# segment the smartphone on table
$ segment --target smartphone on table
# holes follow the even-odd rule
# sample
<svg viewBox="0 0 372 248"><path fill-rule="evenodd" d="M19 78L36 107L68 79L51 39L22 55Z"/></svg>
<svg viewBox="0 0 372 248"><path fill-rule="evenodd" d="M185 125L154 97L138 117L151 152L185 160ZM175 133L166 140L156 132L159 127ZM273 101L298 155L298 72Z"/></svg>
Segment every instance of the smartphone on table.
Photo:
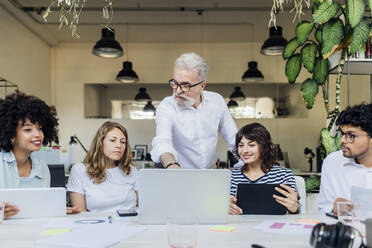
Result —
<svg viewBox="0 0 372 248"><path fill-rule="evenodd" d="M117 214L121 217L135 216L138 215L137 211L134 209L118 209L117 212Z"/></svg>

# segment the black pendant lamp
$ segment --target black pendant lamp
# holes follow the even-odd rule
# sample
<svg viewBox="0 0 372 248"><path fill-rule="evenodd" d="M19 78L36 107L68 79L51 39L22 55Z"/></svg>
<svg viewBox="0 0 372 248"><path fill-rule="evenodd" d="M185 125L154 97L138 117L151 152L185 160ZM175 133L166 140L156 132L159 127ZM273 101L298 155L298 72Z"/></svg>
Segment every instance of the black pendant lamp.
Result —
<svg viewBox="0 0 372 248"><path fill-rule="evenodd" d="M141 87L140 89L139 87L139 92L135 97L135 101L151 101L151 99L147 92L146 93L146 88Z"/></svg>
<svg viewBox="0 0 372 248"><path fill-rule="evenodd" d="M231 109L235 108L239 106L237 102L235 100L231 100L230 98L230 100L227 104L228 108Z"/></svg>
<svg viewBox="0 0 372 248"><path fill-rule="evenodd" d="M115 32L113 29L103 28L101 32L102 32L102 36L100 40L96 42L96 43L92 51L93 54L99 57L108 58L116 58L120 57L124 54L123 50L118 41L115 40Z"/></svg>
<svg viewBox="0 0 372 248"><path fill-rule="evenodd" d="M269 37L264 43L261 48L261 54L266 55L281 55L285 45L286 45L287 41L287 40L283 38L282 33L282 27L278 26L275 28L276 27L271 27L269 31L270 33Z"/></svg>
<svg viewBox="0 0 372 248"><path fill-rule="evenodd" d="M248 70L243 74L242 79L243 81L247 82L251 82L262 81L264 78L263 74L258 69L257 62L255 61L250 61L248 64Z"/></svg>
<svg viewBox="0 0 372 248"><path fill-rule="evenodd" d="M235 89L233 93L231 94L230 99L233 100L238 101L243 100L245 99L245 95L244 94L241 90L241 87L235 87Z"/></svg>
<svg viewBox="0 0 372 248"><path fill-rule="evenodd" d="M139 80L138 76L132 67L132 62L128 61L124 61L123 64L123 68L118 74L116 78L117 81L124 83L133 83Z"/></svg>
<svg viewBox="0 0 372 248"><path fill-rule="evenodd" d="M147 103L143 109L144 112L154 112L154 114L156 110L154 106L151 101L147 101Z"/></svg>

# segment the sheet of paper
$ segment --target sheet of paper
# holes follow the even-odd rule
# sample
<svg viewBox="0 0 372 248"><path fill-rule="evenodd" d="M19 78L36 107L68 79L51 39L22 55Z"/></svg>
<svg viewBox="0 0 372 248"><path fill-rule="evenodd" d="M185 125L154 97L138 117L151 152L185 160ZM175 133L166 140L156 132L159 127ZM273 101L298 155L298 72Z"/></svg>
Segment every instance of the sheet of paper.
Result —
<svg viewBox="0 0 372 248"><path fill-rule="evenodd" d="M89 221L95 222L106 223L108 222L108 219L102 218L86 217L74 218L66 217L63 217L59 218L55 218L50 220L44 227L44 229L70 229L79 228L84 226L88 224L81 224L84 223L89 223ZM131 223L131 222L130 218L124 218L113 216L113 222L116 223Z"/></svg>
<svg viewBox="0 0 372 248"><path fill-rule="evenodd" d="M372 203L372 189L369 189L353 186L351 190L351 201L353 202L355 211L358 218L362 220L364 220L367 218L371 218L372 216L372 207L371 209Z"/></svg>
<svg viewBox="0 0 372 248"><path fill-rule="evenodd" d="M264 221L254 228L260 230L261 230L268 233L287 234L288 234L309 235L315 225L313 224L307 224L296 222L289 222L270 220L266 220L268 221Z"/></svg>
<svg viewBox="0 0 372 248"><path fill-rule="evenodd" d="M61 246L77 248L103 248L110 247L118 243L122 240L126 239L136 234L145 230L145 228L131 224L121 223L102 223L100 224L92 224L84 225L79 228L75 228L71 231L41 239L37 240L35 244L42 245L57 246Z"/></svg>

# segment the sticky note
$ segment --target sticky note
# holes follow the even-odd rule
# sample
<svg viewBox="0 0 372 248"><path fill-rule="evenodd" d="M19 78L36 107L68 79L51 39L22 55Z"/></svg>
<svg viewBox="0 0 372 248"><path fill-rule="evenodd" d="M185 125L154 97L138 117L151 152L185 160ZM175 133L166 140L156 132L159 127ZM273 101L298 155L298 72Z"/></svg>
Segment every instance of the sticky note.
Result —
<svg viewBox="0 0 372 248"><path fill-rule="evenodd" d="M43 236L48 236L60 234L71 231L71 229L49 229L44 231L40 234Z"/></svg>
<svg viewBox="0 0 372 248"><path fill-rule="evenodd" d="M296 219L296 222L307 224L317 224L321 222L319 220L311 219Z"/></svg>
<svg viewBox="0 0 372 248"><path fill-rule="evenodd" d="M224 226L218 225L216 226L214 226L208 229L211 231L222 232L231 232L237 228L229 226Z"/></svg>

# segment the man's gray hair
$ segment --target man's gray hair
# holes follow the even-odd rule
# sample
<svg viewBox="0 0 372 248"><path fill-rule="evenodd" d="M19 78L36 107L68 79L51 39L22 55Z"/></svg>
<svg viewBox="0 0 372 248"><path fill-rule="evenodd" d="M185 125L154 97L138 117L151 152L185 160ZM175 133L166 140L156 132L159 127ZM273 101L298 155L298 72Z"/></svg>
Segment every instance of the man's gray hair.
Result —
<svg viewBox="0 0 372 248"><path fill-rule="evenodd" d="M208 74L208 68L209 70L208 64L202 57L194 53L185 53L176 59L174 67L176 68L190 70L195 70L200 80L206 81Z"/></svg>

